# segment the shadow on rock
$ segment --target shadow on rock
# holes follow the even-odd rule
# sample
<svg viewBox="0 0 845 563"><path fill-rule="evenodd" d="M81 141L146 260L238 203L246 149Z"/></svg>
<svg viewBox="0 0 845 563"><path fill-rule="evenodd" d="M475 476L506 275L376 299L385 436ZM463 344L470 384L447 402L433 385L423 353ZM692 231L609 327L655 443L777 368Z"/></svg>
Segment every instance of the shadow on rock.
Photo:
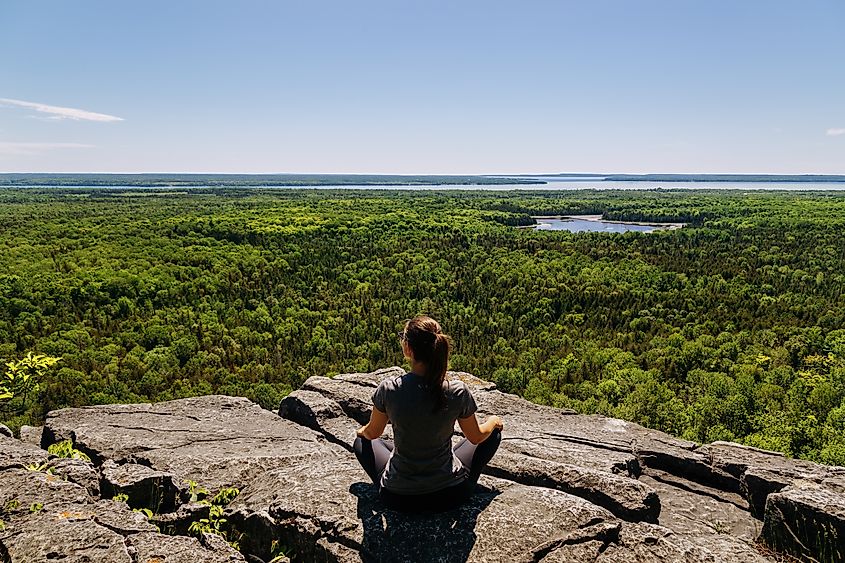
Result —
<svg viewBox="0 0 845 563"><path fill-rule="evenodd" d="M427 563L431 562L460 563L467 561L476 541L475 527L479 515L500 492L480 486L468 501L456 509L440 513L410 514L399 512L385 508L379 498L376 488L370 483L359 482L351 485L349 491L358 498L357 514L361 521L364 532L361 559L367 562L381 561Z"/></svg>

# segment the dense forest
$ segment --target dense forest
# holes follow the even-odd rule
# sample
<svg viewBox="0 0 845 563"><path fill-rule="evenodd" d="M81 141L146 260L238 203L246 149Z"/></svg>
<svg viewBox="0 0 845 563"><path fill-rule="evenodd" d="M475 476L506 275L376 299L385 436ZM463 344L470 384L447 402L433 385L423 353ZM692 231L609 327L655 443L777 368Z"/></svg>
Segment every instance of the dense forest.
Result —
<svg viewBox="0 0 845 563"><path fill-rule="evenodd" d="M270 409L309 376L368 370L403 363L396 335L405 319L422 312L436 317L455 341L452 369L470 371L534 402L621 417L695 441L732 440L830 464L845 465L845 193L701 191L436 192L267 189L5 189L0 189L0 359L14 364L31 353L61 358L46 370L37 393L30 397L0 400L0 419L13 428L38 423L49 409L76 405L163 400L212 392L247 396ZM514 228L532 223L531 215L600 213L610 219L686 222L685 228L651 233L574 233Z"/></svg>

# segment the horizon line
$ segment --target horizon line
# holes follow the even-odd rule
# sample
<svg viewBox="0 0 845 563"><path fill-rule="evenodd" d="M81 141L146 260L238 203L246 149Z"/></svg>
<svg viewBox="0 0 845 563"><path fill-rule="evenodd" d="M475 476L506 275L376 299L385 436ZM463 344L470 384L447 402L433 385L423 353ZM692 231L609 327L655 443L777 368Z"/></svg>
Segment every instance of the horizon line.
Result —
<svg viewBox="0 0 845 563"><path fill-rule="evenodd" d="M0 175L41 175L45 176L60 175L181 175L238 176L390 176L413 177L548 177L585 176L597 177L620 176L774 176L845 176L845 171L838 173L797 172L783 173L761 172L757 173L737 172L588 172L504 173L445 173L427 172L423 173L361 172L200 172L192 171L120 172L87 171L83 172L41 172L1 171Z"/></svg>

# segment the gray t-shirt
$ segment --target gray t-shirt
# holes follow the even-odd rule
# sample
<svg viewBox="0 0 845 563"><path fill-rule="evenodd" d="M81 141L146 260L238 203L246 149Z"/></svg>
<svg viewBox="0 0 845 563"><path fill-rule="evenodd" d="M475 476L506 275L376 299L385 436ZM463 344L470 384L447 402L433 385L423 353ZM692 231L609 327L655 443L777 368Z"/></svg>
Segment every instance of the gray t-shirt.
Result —
<svg viewBox="0 0 845 563"><path fill-rule="evenodd" d="M381 382L372 397L375 407L386 413L393 427L395 447L382 475L381 486L393 492L401 494L421 494L436 491L459 483L466 479L468 471L453 453L451 440L456 420L474 414L478 408L467 385L460 381L447 381L444 385L446 407L434 413L435 399L423 376L408 372L404 376L388 377Z"/></svg>

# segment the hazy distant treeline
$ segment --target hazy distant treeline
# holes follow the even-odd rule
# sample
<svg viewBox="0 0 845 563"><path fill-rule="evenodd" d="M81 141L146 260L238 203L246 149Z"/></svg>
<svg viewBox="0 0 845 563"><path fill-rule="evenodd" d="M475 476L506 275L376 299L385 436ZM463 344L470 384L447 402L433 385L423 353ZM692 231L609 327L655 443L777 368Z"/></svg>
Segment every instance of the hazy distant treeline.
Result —
<svg viewBox="0 0 845 563"><path fill-rule="evenodd" d="M542 184L546 182L526 178L502 178L496 177L441 175L437 176L381 175L288 174L16 174L0 174L0 186L19 186L131 187L237 187L334 186L357 185L365 186L440 185L490 185L513 184Z"/></svg>

